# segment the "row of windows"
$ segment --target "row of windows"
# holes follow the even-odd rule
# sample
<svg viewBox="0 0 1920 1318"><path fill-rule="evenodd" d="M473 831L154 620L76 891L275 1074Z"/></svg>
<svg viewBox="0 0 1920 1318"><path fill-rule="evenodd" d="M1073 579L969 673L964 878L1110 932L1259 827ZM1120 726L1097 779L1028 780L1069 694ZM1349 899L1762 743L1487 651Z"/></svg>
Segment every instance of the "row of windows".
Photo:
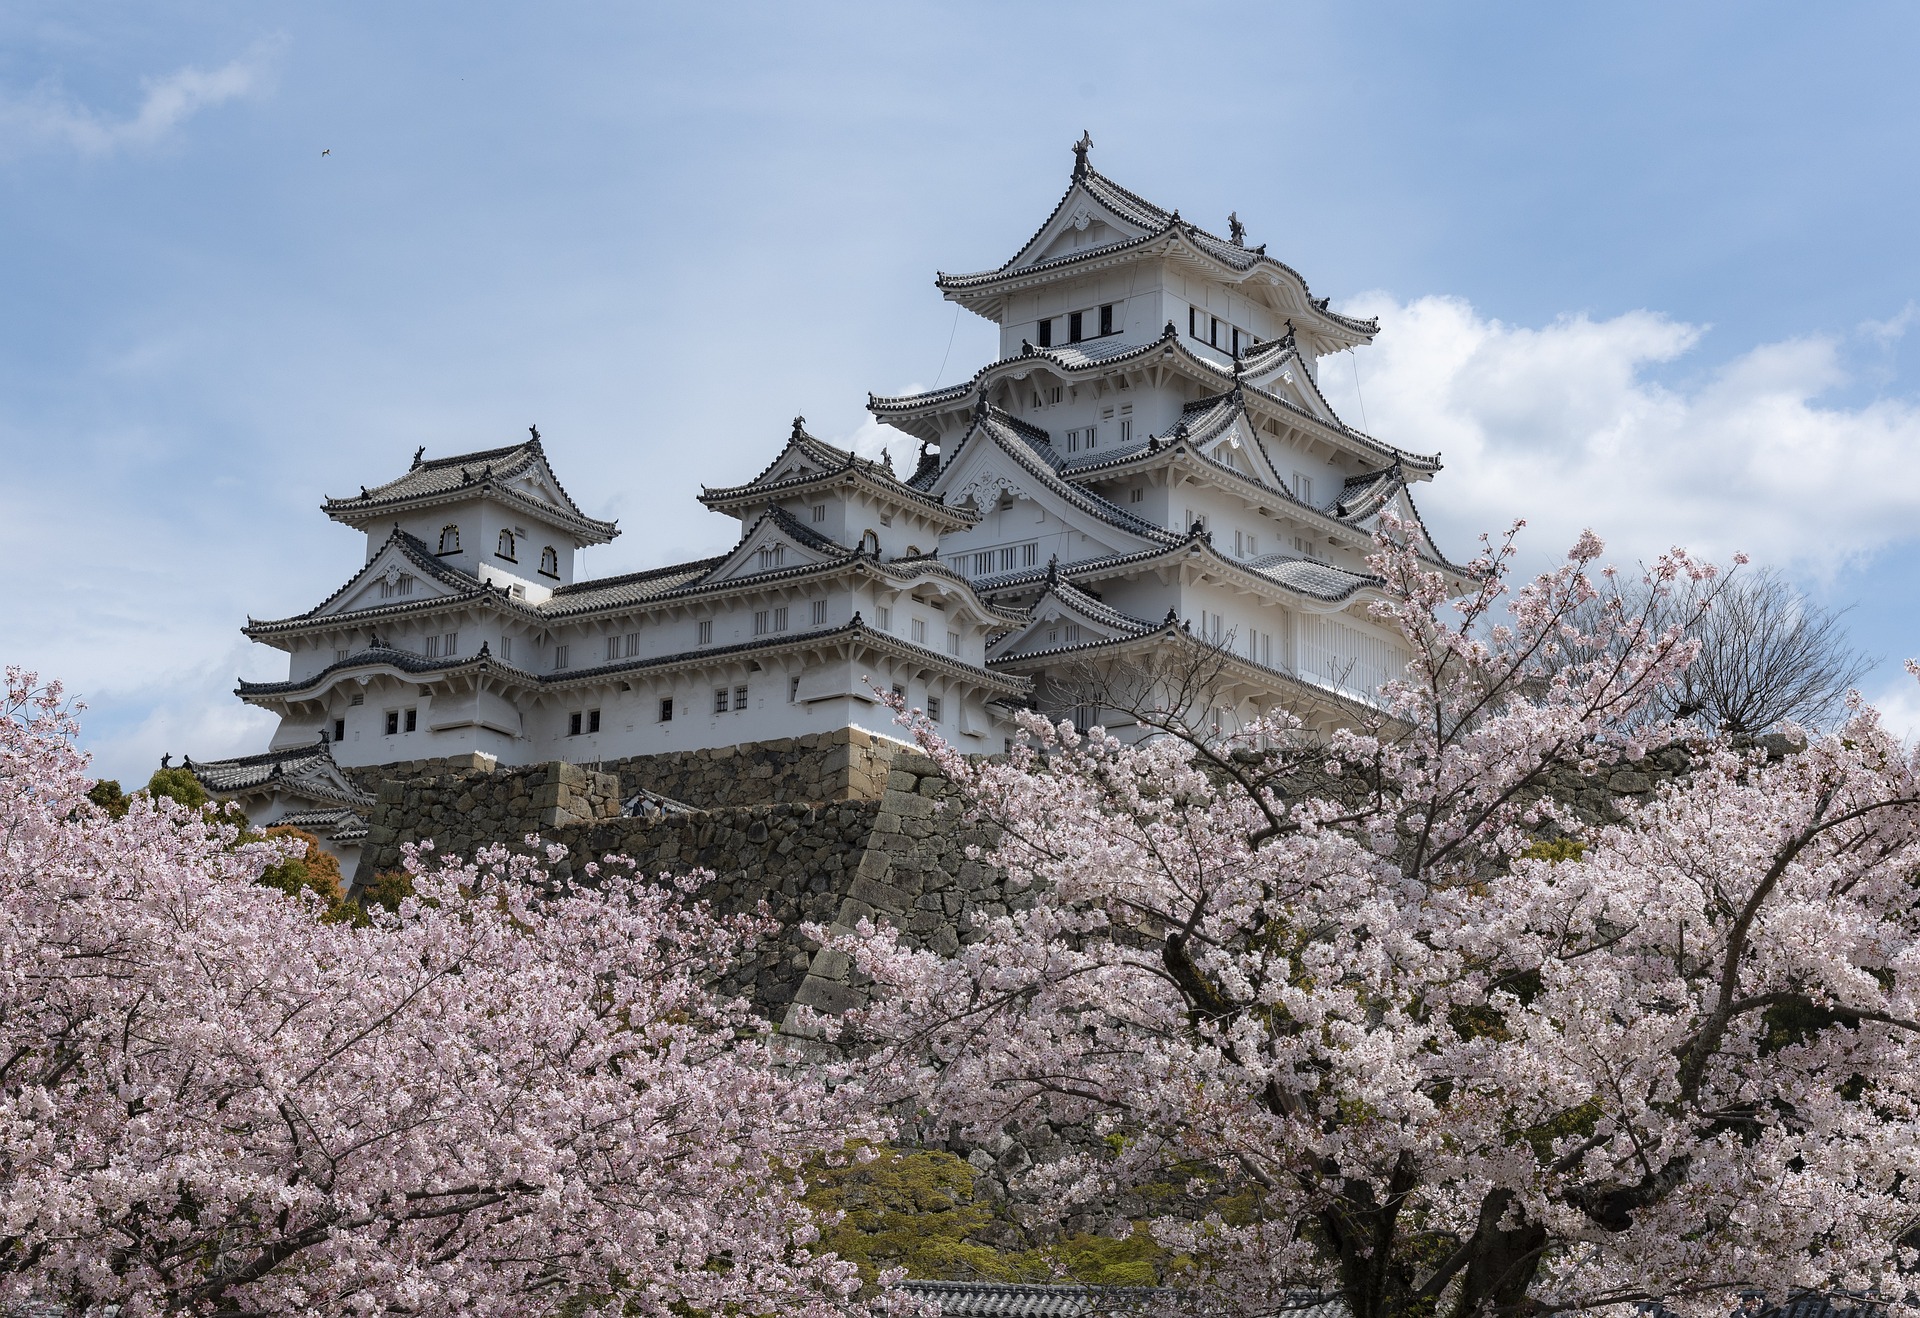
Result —
<svg viewBox="0 0 1920 1318"><path fill-rule="evenodd" d="M1262 341L1259 337L1195 307L1189 307L1189 336L1217 348L1227 349L1237 357L1244 349L1256 346Z"/></svg>
<svg viewBox="0 0 1920 1318"><path fill-rule="evenodd" d="M1073 311L1063 316L1038 320L1036 328L1037 346L1052 347L1056 341L1056 325L1060 320L1065 319L1065 343L1078 343L1089 337L1105 337L1119 332L1116 304L1104 304L1091 311Z"/></svg>
<svg viewBox="0 0 1920 1318"><path fill-rule="evenodd" d="M965 574L970 570L972 576L979 577L998 572L1008 572L1037 565L1038 541L974 552L970 555L959 555L954 561L955 568Z"/></svg>
<svg viewBox="0 0 1920 1318"><path fill-rule="evenodd" d="M440 531L438 550L439 555L458 554L461 550L461 539L459 527L454 524L448 524ZM504 560L517 563L517 538L515 532L509 529L503 529L499 533L496 545L496 556ZM557 548L550 545L542 548L539 563L539 571L545 575L558 577L558 563Z"/></svg>
<svg viewBox="0 0 1920 1318"><path fill-rule="evenodd" d="M760 636L781 633L790 629L790 611L788 605L756 611L753 616L753 635ZM605 657L607 661L638 657L641 649L641 633L609 634L605 639ZM828 600L816 600L809 603L811 625L818 626L826 624L828 617ZM553 666L557 670L571 667L571 643L555 645ZM705 646L713 642L713 619L704 619L697 622L697 644ZM503 647L503 658L510 658L510 651Z"/></svg>
<svg viewBox="0 0 1920 1318"><path fill-rule="evenodd" d="M712 710L715 715L748 710L750 701L750 687L744 684L714 688ZM569 712L568 736L595 735L601 731L603 713L597 708ZM414 732L418 726L418 707L385 710L385 734L390 736ZM665 723L674 721L675 703L673 697L662 697L658 703L658 722ZM937 722L941 716L941 698L929 695L926 706L928 717ZM345 741L345 719L334 719L330 738L335 742ZM797 700L799 677L792 677L789 682L788 702ZM892 690L904 699L905 688L895 683ZM361 697L355 697L354 704L361 703ZM958 640L951 632L949 637Z"/></svg>

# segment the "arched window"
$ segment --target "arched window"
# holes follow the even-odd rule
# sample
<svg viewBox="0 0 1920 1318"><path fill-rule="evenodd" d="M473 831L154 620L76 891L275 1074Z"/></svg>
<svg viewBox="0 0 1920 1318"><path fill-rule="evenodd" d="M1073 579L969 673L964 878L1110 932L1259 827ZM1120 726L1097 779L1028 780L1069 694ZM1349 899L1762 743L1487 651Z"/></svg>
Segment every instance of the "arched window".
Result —
<svg viewBox="0 0 1920 1318"><path fill-rule="evenodd" d="M558 562L556 549L551 546L543 547L540 559L539 571L544 574L558 576Z"/></svg>
<svg viewBox="0 0 1920 1318"><path fill-rule="evenodd" d="M439 555L457 554L460 550L460 535L458 526L450 524L442 528L439 539Z"/></svg>
<svg viewBox="0 0 1920 1318"><path fill-rule="evenodd" d="M497 546L497 556L510 561L516 561L515 550L515 539L512 530L503 529L499 534Z"/></svg>
<svg viewBox="0 0 1920 1318"><path fill-rule="evenodd" d="M860 545L861 551L877 556L880 548L879 539L876 531L869 529L862 534Z"/></svg>

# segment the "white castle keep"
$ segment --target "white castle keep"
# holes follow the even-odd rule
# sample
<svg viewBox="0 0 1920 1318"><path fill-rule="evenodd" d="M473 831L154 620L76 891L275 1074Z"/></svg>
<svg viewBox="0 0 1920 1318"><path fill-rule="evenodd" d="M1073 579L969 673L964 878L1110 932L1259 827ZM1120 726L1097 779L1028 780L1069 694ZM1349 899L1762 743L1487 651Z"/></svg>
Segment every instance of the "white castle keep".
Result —
<svg viewBox="0 0 1920 1318"><path fill-rule="evenodd" d="M1219 238L1094 171L1083 134L1067 190L1031 239L995 270L936 278L942 295L1000 326L1000 356L963 383L921 394L869 397L873 416L923 441L910 475L812 438L800 419L766 469L741 484L705 489L701 502L741 523L737 545L715 557L611 577L576 579L577 551L620 534L580 508L559 481L537 430L522 444L414 461L399 477L322 504L328 516L366 534L365 562L335 594L299 615L247 624L246 636L288 653L286 681L239 684L239 697L281 718L266 754L194 766L212 790L241 801L257 822L297 821L349 846L365 800L340 769L477 755L508 765L557 760L588 763L858 727L883 738L904 736L878 691L898 692L964 751L999 752L1017 705L1099 721L1105 712L1072 705L1073 672L1203 646L1214 650L1214 718L1233 726L1281 706L1327 726L1407 662L1401 642L1367 615L1379 584L1365 566L1379 517L1395 514L1436 569L1461 575L1427 538L1409 492L1441 465L1363 434L1337 417L1317 385L1322 358L1370 342L1379 326L1334 313L1296 271L1249 243L1236 217Z"/></svg>

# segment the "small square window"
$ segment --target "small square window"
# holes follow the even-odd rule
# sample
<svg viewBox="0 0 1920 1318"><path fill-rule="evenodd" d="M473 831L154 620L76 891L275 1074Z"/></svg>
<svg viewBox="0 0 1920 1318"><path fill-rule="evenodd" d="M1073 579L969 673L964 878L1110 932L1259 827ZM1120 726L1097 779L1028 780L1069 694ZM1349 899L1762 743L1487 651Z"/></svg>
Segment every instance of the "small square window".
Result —
<svg viewBox="0 0 1920 1318"><path fill-rule="evenodd" d="M788 629L788 620L789 610L785 605L773 610L773 631L782 632Z"/></svg>
<svg viewBox="0 0 1920 1318"><path fill-rule="evenodd" d="M583 716L581 712L576 711L569 714L569 736L578 736L582 734L582 728Z"/></svg>
<svg viewBox="0 0 1920 1318"><path fill-rule="evenodd" d="M827 506L824 502L812 505L811 512L811 520L816 523L822 523L826 520Z"/></svg>
<svg viewBox="0 0 1920 1318"><path fill-rule="evenodd" d="M458 652L458 632L448 632L443 637L442 654L446 657L455 657Z"/></svg>
<svg viewBox="0 0 1920 1318"><path fill-rule="evenodd" d="M610 661L621 658L622 638L618 636L608 636L606 640L606 659Z"/></svg>
<svg viewBox="0 0 1920 1318"><path fill-rule="evenodd" d="M1137 504L1144 502L1144 487L1134 487L1129 494L1129 502Z"/></svg>
<svg viewBox="0 0 1920 1318"><path fill-rule="evenodd" d="M670 697L659 700L659 721L665 723L673 720L674 715L674 700Z"/></svg>
<svg viewBox="0 0 1920 1318"><path fill-rule="evenodd" d="M570 666L570 645L556 645L554 653L554 666L556 670L565 669Z"/></svg>
<svg viewBox="0 0 1920 1318"><path fill-rule="evenodd" d="M705 645L712 643L713 624L711 619L699 621L697 632L699 644Z"/></svg>
<svg viewBox="0 0 1920 1318"><path fill-rule="evenodd" d="M924 644L926 640L926 620L916 618L911 621L911 638L914 642Z"/></svg>
<svg viewBox="0 0 1920 1318"><path fill-rule="evenodd" d="M349 702L351 706L360 706L364 705L364 693L358 693L351 696Z"/></svg>
<svg viewBox="0 0 1920 1318"><path fill-rule="evenodd" d="M811 612L811 621L813 625L824 625L827 621L827 601L823 600L812 601Z"/></svg>
<svg viewBox="0 0 1920 1318"><path fill-rule="evenodd" d="M439 657L441 649L441 638L437 634L424 638L424 657L435 658Z"/></svg>
<svg viewBox="0 0 1920 1318"><path fill-rule="evenodd" d="M960 632L949 630L946 634L947 652L951 655L959 655L961 642Z"/></svg>
<svg viewBox="0 0 1920 1318"><path fill-rule="evenodd" d="M344 649L336 648L334 652L334 661L337 663L346 661L350 655L350 650Z"/></svg>
<svg viewBox="0 0 1920 1318"><path fill-rule="evenodd" d="M749 686L745 685L737 685L733 692L733 710L738 711L745 711L748 706Z"/></svg>
<svg viewBox="0 0 1920 1318"><path fill-rule="evenodd" d="M928 718L937 723L941 717L941 701L940 697L929 696L926 703L926 713Z"/></svg>
<svg viewBox="0 0 1920 1318"><path fill-rule="evenodd" d="M641 636L638 632L627 634L624 639L624 645L625 657L636 657L640 651Z"/></svg>
<svg viewBox="0 0 1920 1318"><path fill-rule="evenodd" d="M726 687L713 689L713 711L716 715L726 713L729 707L729 692Z"/></svg>
<svg viewBox="0 0 1920 1318"><path fill-rule="evenodd" d="M771 616L769 610L759 610L754 613L754 625L753 629L756 636L767 634L771 629Z"/></svg>
<svg viewBox="0 0 1920 1318"><path fill-rule="evenodd" d="M598 708L587 711L587 732L591 734L599 732L601 724L601 712Z"/></svg>
<svg viewBox="0 0 1920 1318"><path fill-rule="evenodd" d="M900 683L892 683L891 690L893 695L903 700L905 699L907 692L905 685Z"/></svg>
<svg viewBox="0 0 1920 1318"><path fill-rule="evenodd" d="M876 615L878 626L882 631L890 631L891 623L891 609L886 606L879 606L876 610Z"/></svg>
<svg viewBox="0 0 1920 1318"><path fill-rule="evenodd" d="M883 527L891 527L892 523L892 515L889 513L882 513L880 516L880 522Z"/></svg>
<svg viewBox="0 0 1920 1318"><path fill-rule="evenodd" d="M1022 566L1031 567L1037 565L1037 556L1038 546L1037 542L1031 542L1022 546Z"/></svg>
<svg viewBox="0 0 1920 1318"><path fill-rule="evenodd" d="M390 710L385 712L385 735L396 735L399 730L399 710Z"/></svg>
<svg viewBox="0 0 1920 1318"><path fill-rule="evenodd" d="M404 730L409 733L417 731L417 709L409 708L404 711Z"/></svg>

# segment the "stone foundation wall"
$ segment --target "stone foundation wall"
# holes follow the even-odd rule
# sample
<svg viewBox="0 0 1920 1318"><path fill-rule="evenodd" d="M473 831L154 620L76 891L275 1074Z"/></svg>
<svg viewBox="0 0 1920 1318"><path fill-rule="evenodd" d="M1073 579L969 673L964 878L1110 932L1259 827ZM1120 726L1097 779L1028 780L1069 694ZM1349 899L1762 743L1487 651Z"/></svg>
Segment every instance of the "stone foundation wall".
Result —
<svg viewBox="0 0 1920 1318"><path fill-rule="evenodd" d="M620 815L622 784L614 774L559 763L493 773L443 774L381 784L356 882L401 865L403 846L431 839L438 854L465 857L494 842L522 852L529 833L566 846L571 854L555 870L565 877L587 861L624 854L647 874L711 873L698 895L726 913L752 911L764 902L781 929L738 967L729 987L749 995L761 1009L779 1019L797 1001L824 1012L836 1012L865 999L867 987L839 953L820 951L797 927L810 922L851 930L862 918L891 922L916 945L950 954L977 936L971 917L990 918L1009 909L999 874L965 855L968 845L991 843L991 837L965 825L951 786L927 758L901 748L889 752L890 767L869 790L871 799L741 805L647 819Z"/></svg>
<svg viewBox="0 0 1920 1318"><path fill-rule="evenodd" d="M912 749L854 728L843 728L802 737L605 761L597 767L618 774L628 796L643 788L702 809L753 805L878 799L886 787L887 773L894 759Z"/></svg>

